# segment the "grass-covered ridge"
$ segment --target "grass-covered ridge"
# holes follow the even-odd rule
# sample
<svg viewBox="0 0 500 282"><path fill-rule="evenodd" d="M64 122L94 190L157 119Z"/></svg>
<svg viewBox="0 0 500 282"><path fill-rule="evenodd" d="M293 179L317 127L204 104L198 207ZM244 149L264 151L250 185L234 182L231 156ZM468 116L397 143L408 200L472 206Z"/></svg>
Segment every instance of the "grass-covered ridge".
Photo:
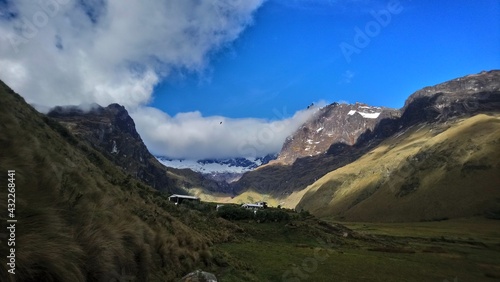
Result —
<svg viewBox="0 0 500 282"><path fill-rule="evenodd" d="M319 216L331 216L350 221L416 221L484 215L493 216L500 213L500 116L480 114L470 118L451 120L444 124L425 124L417 125L401 133L386 140L377 147L356 161L329 173L301 192L303 196L296 207L306 209Z"/></svg>
<svg viewBox="0 0 500 282"><path fill-rule="evenodd" d="M20 96L1 83L0 89L0 169L2 182L6 184L7 170L16 170L16 206L17 232L16 236L17 258L16 281L112 281L127 277L142 281L172 280L198 267L208 267L213 261L210 249L210 239L189 227L152 200L156 191L126 175L98 152L76 139L63 127L29 107ZM0 250L2 256L1 281L14 281L12 276L7 275L5 266L6 242L2 239ZM6 212L6 188L0 191L0 209ZM7 214L2 211L0 220L5 223Z"/></svg>

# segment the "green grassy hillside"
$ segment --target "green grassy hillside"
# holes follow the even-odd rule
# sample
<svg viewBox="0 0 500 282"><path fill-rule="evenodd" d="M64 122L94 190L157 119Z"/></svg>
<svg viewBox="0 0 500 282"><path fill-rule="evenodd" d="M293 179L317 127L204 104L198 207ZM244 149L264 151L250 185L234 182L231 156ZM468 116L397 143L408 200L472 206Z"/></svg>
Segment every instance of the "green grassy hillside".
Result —
<svg viewBox="0 0 500 282"><path fill-rule="evenodd" d="M426 124L415 126L396 136L390 138L355 162L329 173L296 195L294 199L301 199L296 208L307 210L320 217L334 217L338 219L350 221L418 221L481 215L500 216L500 116L480 114L467 119L449 121L444 124Z"/></svg>
<svg viewBox="0 0 500 282"><path fill-rule="evenodd" d="M99 153L76 139L64 128L52 120L40 114L26 104L23 99L0 82L0 174L4 189L0 189L0 205L2 226L6 221L7 201L7 170L15 170L16 200L15 217L18 221L16 231L16 281L117 281L125 277L133 278L137 281L160 281L171 280L197 268L210 266L213 260L209 247L212 243L207 235L193 230L160 205L168 205L153 189L132 179L111 163ZM3 236L0 243L1 262L0 273L1 281L14 281L12 276L6 273L7 244Z"/></svg>

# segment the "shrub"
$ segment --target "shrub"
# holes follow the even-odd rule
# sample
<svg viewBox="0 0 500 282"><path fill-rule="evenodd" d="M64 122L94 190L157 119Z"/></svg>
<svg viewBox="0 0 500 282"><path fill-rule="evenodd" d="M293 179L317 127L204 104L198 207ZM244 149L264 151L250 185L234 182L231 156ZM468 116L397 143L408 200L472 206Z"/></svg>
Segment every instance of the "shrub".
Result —
<svg viewBox="0 0 500 282"><path fill-rule="evenodd" d="M230 220L235 220L254 219L260 222L274 222L289 221L291 218L290 214L284 211L280 210L273 209L269 209L249 210L241 207L235 206L227 205L219 208L217 212L217 216Z"/></svg>
<svg viewBox="0 0 500 282"><path fill-rule="evenodd" d="M190 209L199 211L205 214L209 214L216 209L214 204L212 204L200 201L183 201L180 205L184 206Z"/></svg>
<svg viewBox="0 0 500 282"><path fill-rule="evenodd" d="M237 206L226 205L221 207L220 207L218 211L217 210L217 215L225 219L230 220L236 220L253 219L254 217L254 212L250 210L242 208Z"/></svg>
<svg viewBox="0 0 500 282"><path fill-rule="evenodd" d="M258 210L255 216L256 220L260 220L258 221L263 222L269 221L274 222L288 221L290 220L290 216L287 212L279 210Z"/></svg>
<svg viewBox="0 0 500 282"><path fill-rule="evenodd" d="M303 219L311 217L311 213L310 215L309 211L302 209L299 214L300 218L304 218Z"/></svg>

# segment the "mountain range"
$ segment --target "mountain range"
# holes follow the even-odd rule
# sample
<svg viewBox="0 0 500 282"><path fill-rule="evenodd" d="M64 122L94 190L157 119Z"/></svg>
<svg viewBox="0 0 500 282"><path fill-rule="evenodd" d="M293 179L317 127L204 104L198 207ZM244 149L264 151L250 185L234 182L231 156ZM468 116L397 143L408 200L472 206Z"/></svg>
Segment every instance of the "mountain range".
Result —
<svg viewBox="0 0 500 282"><path fill-rule="evenodd" d="M495 155L499 149L494 136L484 140L482 136L489 135L491 130L498 132L493 126L500 111L500 71L489 71L456 79L417 91L408 98L401 110L380 109L360 104L350 105L330 104L288 138L276 161L245 174L237 181L230 184L235 196L232 201L246 202L249 198L258 200L262 199L289 207L308 210L317 215L359 220L425 220L442 217L454 217L473 214L496 213L499 209L499 165L495 158L480 159L483 154ZM410 208L386 209L381 207L404 202L418 210L427 204L425 198L441 191L436 206L428 211L411 215L401 212ZM401 160L402 153L397 150L387 152L386 148L399 148L400 144L413 144L416 129L431 132L421 136L422 140L415 145L416 151L408 152L405 159ZM447 195L454 193L471 196L467 198L470 208L460 212L462 206L449 206ZM443 138L440 150L424 142L426 138L440 138L453 131L460 127L463 133L459 139ZM329 119L339 123L333 128L341 133L325 142L330 133L321 121ZM351 166L353 171L349 181L334 177L325 180L326 175L334 175ZM374 197L385 191L384 185L390 185L393 196L375 202ZM371 110L368 114L380 112L383 118L369 119L369 115L351 114L365 108ZM424 172L433 158L440 158L438 164L431 165L433 173L441 171L440 175L427 176ZM347 203L340 205L335 196L345 192L354 193ZM370 178L361 173L367 164L361 163L369 156L378 156L369 163ZM473 182L461 181L451 193L446 182L455 179L453 183L465 177ZM418 190L419 200L409 201L405 191ZM484 170L470 171L471 164L484 163ZM481 183L474 193L470 190L474 181ZM350 209L364 210L348 217ZM314 155L309 153L313 145L318 145ZM472 122L476 131L466 129ZM444 169L445 165L450 166L459 171ZM463 144L467 139L469 143L468 147ZM464 153L468 158L460 158ZM374 200L373 205L365 206Z"/></svg>
<svg viewBox="0 0 500 282"><path fill-rule="evenodd" d="M173 193L193 193L206 200L238 203L261 200L292 208L308 210L317 215L358 220L375 220L371 215L377 214L380 204L366 207L378 195L390 187L395 198L383 199L394 205L427 191L423 197L408 203L414 207L424 198L441 190L452 174L456 180L471 176L469 169L471 163L485 163L485 172L490 180L479 188L485 190L467 201L473 206L465 214L497 213L497 200L486 201L478 195L494 199L499 181L495 175L499 172L497 163L476 160L475 156L487 152L493 156L496 151L493 145L466 130L470 118L479 119L486 128L495 122L496 115L500 110L500 71L489 71L456 79L420 90L409 96L402 109L393 109L359 103L351 104L334 103L321 108L293 134L287 138L277 156L270 155L253 160L242 158L222 160L175 160L164 157L152 157L136 131L133 121L122 106L113 104L106 107L94 106L92 111L84 112L75 107L56 107L47 115L59 122L75 135L82 138L133 177L163 191ZM377 217L377 220L425 220L442 217L455 217L464 215L443 204L425 213L401 216L401 211L397 209ZM445 138L441 145L447 150L431 146L425 139L440 138L462 126L467 134L459 139ZM442 158L432 168L442 170L442 175L434 175L432 186L427 174L421 172L426 168L426 162L438 156ZM335 176L328 181L324 178L350 167L357 172L347 178ZM479 140L476 152L462 147L463 139ZM348 198L342 198L345 203L339 205L336 194L340 191L358 191ZM412 144L417 135L423 140L414 147L416 151L399 148L400 144ZM467 195L467 187L458 184L456 193ZM364 167L369 164L370 177L363 174ZM381 148L397 148L380 155ZM458 158L454 155L471 154L470 158ZM364 162L368 156L379 156L369 162ZM445 169L446 164L459 170ZM422 187L433 187L432 193ZM402 204L402 210L411 208ZM480 173L473 173L473 177L479 177ZM447 202L443 197L437 202ZM421 130L431 132L422 135ZM485 192L492 190L493 194Z"/></svg>
<svg viewBox="0 0 500 282"><path fill-rule="evenodd" d="M148 151L125 108L114 103L105 107L95 105L88 112L72 106L56 107L47 115L39 113L4 83L0 81L0 171L14 171L9 189L0 189L0 197L4 199L15 192L15 207L10 218L16 226L15 241L16 277L7 274L7 256L2 256L1 281L176 281L196 269L208 270L229 281L256 281L283 279L283 270L317 255L327 255L315 272L307 272L318 281L324 281L333 274L354 277L366 262L375 261L373 270L381 275L393 268L393 263L407 266L409 276L419 266L418 273L411 281L449 277L449 270L427 271L438 263L451 268L472 281L500 277L495 267L498 241L468 239L430 238L374 236L351 230L337 221L410 222L433 221L474 216L475 222L481 217L500 219L500 71L489 71L456 79L418 91L410 96L401 110L370 106L359 103L352 105L334 103L323 108L288 138L276 159L247 172L238 180L230 184L216 181L191 170L165 167ZM262 215L280 215L265 223L266 218L234 220L229 218L255 215L238 207L229 208L225 218L216 211L215 203L176 205L167 198L172 193L195 193L203 199L231 203L266 200L269 205L294 208L297 212L287 209L271 209ZM0 253L12 255L11 235L0 233ZM265 271L253 267L257 256ZM380 258L391 261L390 268L380 264ZM0 201L0 209L7 211L7 201ZM392 274L383 276L381 282L396 277ZM334 268L340 262L345 263L345 268ZM426 246L434 241L439 245Z"/></svg>
<svg viewBox="0 0 500 282"><path fill-rule="evenodd" d="M263 157L249 158L241 158L241 157L225 159L207 159L197 160L177 159L173 159L161 156L157 156L158 161L167 167L171 167L181 169L189 169L202 174L206 177L216 181L230 183L236 181L246 172L251 171L259 166L264 165L277 158L276 155L272 155L270 154Z"/></svg>

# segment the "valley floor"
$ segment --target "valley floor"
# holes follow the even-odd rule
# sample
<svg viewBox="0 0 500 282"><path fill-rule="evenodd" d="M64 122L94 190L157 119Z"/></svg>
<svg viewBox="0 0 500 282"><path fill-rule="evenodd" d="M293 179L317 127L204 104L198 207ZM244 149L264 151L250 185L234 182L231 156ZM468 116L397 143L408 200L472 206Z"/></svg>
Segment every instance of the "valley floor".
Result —
<svg viewBox="0 0 500 282"><path fill-rule="evenodd" d="M426 281L498 281L500 277L500 221L481 218L459 219L435 222L399 223L341 223L353 230L331 236L324 236L326 230L306 227L317 225L318 221L314 217L310 219L293 223L261 223L237 222L245 231L240 239L227 243L217 245L216 248L243 262L241 269L232 269L218 275L221 281L237 281L247 274L247 280L262 281ZM337 226L336 222L327 222L333 226Z"/></svg>

